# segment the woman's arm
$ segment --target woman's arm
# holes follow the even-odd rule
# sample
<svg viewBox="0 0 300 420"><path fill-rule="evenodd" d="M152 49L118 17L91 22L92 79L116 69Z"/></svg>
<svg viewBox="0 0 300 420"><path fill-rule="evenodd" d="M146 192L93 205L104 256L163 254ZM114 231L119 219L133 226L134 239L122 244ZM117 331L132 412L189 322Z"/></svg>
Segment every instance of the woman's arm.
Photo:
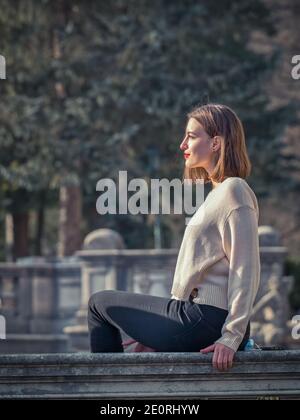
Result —
<svg viewBox="0 0 300 420"><path fill-rule="evenodd" d="M260 262L258 232L258 219L256 211L252 208L248 206L243 206L231 211L224 224L223 235L222 235L224 251L228 259L229 263L228 294L228 315L222 329L222 334L220 338L214 345L202 350L203 354L214 350L213 364L221 370L224 370L232 366L233 357L243 339L250 318L260 279Z"/></svg>
<svg viewBox="0 0 300 420"><path fill-rule="evenodd" d="M225 345L236 351L241 343L243 339L252 311L260 280L260 262L257 214L255 210L247 206L243 206L231 211L224 225L223 238L223 244L224 250L229 262L228 295L228 314L222 330L222 336L217 342Z"/></svg>

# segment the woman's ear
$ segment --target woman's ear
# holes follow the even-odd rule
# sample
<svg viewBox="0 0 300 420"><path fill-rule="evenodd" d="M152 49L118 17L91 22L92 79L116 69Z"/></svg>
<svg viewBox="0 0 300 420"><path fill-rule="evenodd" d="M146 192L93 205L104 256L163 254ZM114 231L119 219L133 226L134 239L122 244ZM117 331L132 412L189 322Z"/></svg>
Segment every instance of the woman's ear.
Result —
<svg viewBox="0 0 300 420"><path fill-rule="evenodd" d="M218 152L216 151L220 150L221 144L221 137L219 136L215 136L214 138L213 136L212 143L212 151L214 152Z"/></svg>

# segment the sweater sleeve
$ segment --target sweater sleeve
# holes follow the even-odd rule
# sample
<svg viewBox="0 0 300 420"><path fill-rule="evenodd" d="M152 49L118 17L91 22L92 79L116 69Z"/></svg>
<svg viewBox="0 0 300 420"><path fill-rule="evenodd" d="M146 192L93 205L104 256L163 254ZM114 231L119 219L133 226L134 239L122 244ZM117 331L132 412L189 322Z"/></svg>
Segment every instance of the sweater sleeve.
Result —
<svg viewBox="0 0 300 420"><path fill-rule="evenodd" d="M258 234L258 216L255 210L248 206L242 206L232 210L225 221L222 238L224 251L228 259L229 263L228 294L228 315L223 326L221 338L215 342L226 345L236 352L243 339L251 315L254 302L260 282L260 260Z"/></svg>

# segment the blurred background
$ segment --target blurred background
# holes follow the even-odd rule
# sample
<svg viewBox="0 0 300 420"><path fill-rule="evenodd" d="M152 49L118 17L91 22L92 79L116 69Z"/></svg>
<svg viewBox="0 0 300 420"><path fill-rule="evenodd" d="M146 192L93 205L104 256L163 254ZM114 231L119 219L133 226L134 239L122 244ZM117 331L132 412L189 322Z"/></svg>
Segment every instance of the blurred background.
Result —
<svg viewBox="0 0 300 420"><path fill-rule="evenodd" d="M128 171L128 178L142 178L148 181L153 178L182 178L184 163L179 147L186 124L186 114L195 105L214 102L227 104L235 110L244 124L248 149L253 168L248 181L259 201L263 266L266 282L259 308L261 314L260 325L273 323L279 308L266 305L269 299L277 299L283 312L284 324L300 311L300 142L300 81L292 78L292 57L300 53L300 3L296 0L225 0L221 2L182 0L73 1L65 0L0 0L0 54L6 58L6 79L0 81L0 296L11 340L17 341L17 349L27 349L28 337L21 339L21 334L56 334L57 340L65 340L65 331L81 324L76 335L85 334L84 320L86 305L82 293L109 287L168 295L174 264L185 226L184 217L179 215L99 215L96 211L96 182L103 177L118 180L120 170ZM286 339L278 338L269 330L263 333L265 343L286 343ZM85 270L87 262L90 270L84 280L80 270ZM114 259L113 249L119 249L118 264ZM142 277L146 267L150 278ZM153 290L148 284L156 284Z"/></svg>

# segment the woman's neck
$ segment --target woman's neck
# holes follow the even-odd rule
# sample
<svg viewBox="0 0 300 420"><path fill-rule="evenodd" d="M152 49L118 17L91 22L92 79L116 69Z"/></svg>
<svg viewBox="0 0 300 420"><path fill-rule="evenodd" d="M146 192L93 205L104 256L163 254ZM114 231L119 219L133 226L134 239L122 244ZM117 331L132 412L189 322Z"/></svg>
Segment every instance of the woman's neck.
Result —
<svg viewBox="0 0 300 420"><path fill-rule="evenodd" d="M225 177L223 180L222 182L220 182L211 181L212 185L212 189L218 188L217 187L221 184L223 184L221 183L225 181L224 180L228 178L229 177Z"/></svg>

